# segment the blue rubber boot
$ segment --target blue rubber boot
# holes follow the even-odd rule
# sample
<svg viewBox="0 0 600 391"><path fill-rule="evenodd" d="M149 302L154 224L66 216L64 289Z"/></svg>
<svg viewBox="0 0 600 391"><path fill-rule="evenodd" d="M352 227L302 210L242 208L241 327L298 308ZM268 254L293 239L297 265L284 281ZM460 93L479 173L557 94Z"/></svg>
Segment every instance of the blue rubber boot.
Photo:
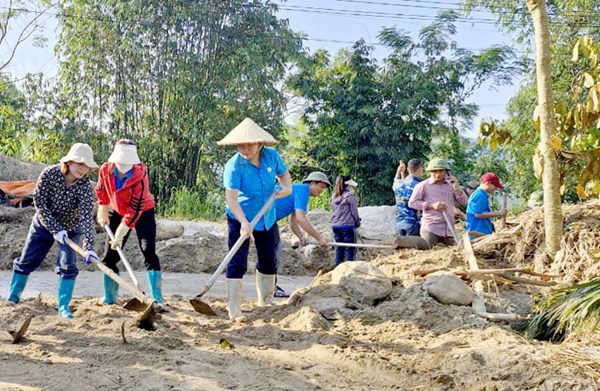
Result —
<svg viewBox="0 0 600 391"><path fill-rule="evenodd" d="M12 278L8 300L16 304L20 301L20 296L26 285L29 277L29 275L14 272Z"/></svg>
<svg viewBox="0 0 600 391"><path fill-rule="evenodd" d="M113 279L106 275L103 275L104 294L104 298L102 300L102 304L112 305L117 304L118 296L118 292L119 286Z"/></svg>
<svg viewBox="0 0 600 391"><path fill-rule="evenodd" d="M150 287L151 287L152 295L155 301L159 304L163 304L162 289L162 275L161 271L149 270L151 271L147 271L147 275Z"/></svg>
<svg viewBox="0 0 600 391"><path fill-rule="evenodd" d="M71 301L75 283L75 279L65 279L61 278L59 281L58 296L58 316L66 318L73 318L73 315L70 310L69 305Z"/></svg>

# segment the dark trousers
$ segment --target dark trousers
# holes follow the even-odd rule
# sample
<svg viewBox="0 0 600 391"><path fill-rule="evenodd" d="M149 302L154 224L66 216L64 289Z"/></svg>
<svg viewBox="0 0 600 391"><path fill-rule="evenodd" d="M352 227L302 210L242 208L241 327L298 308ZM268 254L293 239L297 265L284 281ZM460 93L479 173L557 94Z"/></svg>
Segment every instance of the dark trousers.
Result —
<svg viewBox="0 0 600 391"><path fill-rule="evenodd" d="M43 226L35 214L32 221L21 256L14 260L13 267L14 272L27 275L38 268L50 250L53 244L57 243L59 250L55 268L56 273L63 279L75 279L78 274L78 270L75 253L69 246L58 244L51 233ZM68 231L68 237L72 240L77 243L81 235L80 230Z"/></svg>
<svg viewBox="0 0 600 391"><path fill-rule="evenodd" d="M269 230L263 231L253 230L252 236L254 237L258 260L255 268L262 274L272 275L277 273L277 263L276 249L280 240L277 224L274 224ZM249 250L250 240L246 239L243 243L228 265L226 273L226 278L241 279L247 271L247 261ZM240 237L241 224L236 220L228 217L228 246L230 250Z"/></svg>
<svg viewBox="0 0 600 391"><path fill-rule="evenodd" d="M135 228L138 239L139 246L144 256L144 263L146 270L161 271L159 259L156 253L156 227L155 212L153 208L142 213L136 224ZM117 264L120 259L117 251L111 249L108 236L105 245L105 254L102 263L115 272L119 271ZM113 211L111 216L109 226L113 234L122 220L122 216ZM127 242L130 232L124 238L122 248L124 248Z"/></svg>
<svg viewBox="0 0 600 391"><path fill-rule="evenodd" d="M336 242L343 243L356 243L355 232L355 228L333 228L334 237ZM336 249L336 266L345 261L353 261L355 256L355 248L351 247L341 247L337 246Z"/></svg>
<svg viewBox="0 0 600 391"><path fill-rule="evenodd" d="M446 237L437 235L428 231L422 231L421 233L421 237L427 241L431 247L433 247L439 243L443 243L449 246L452 246L456 244L453 237Z"/></svg>

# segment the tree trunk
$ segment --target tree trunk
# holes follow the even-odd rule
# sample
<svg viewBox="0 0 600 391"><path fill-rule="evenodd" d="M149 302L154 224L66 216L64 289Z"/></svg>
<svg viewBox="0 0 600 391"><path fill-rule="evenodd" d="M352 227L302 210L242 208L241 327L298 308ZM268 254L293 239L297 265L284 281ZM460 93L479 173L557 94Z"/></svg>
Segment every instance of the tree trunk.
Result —
<svg viewBox="0 0 600 391"><path fill-rule="evenodd" d="M546 0L526 0L527 6L531 15L535 32L536 52L536 65L538 100L540 112L541 134L540 149L543 156L544 167L542 179L543 183L544 205L545 242L547 253L553 257L560 248L560 244L562 233L562 220L561 201L559 191L559 176L557 163L554 151L551 145L551 138L555 132L555 128L553 108L553 94L551 77L550 40L546 7Z"/></svg>

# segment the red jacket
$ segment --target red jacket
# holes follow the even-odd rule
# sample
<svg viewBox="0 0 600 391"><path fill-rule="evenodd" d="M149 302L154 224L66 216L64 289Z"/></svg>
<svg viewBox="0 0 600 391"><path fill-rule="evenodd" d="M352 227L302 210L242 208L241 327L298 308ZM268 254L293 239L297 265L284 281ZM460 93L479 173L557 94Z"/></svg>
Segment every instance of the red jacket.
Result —
<svg viewBox="0 0 600 391"><path fill-rule="evenodd" d="M135 227L137 221L142 213L155 207L155 203L149 189L149 181L146 168L142 163L137 164L133 166L133 172L131 178L127 179L121 189L116 190L114 171L115 166L114 163L107 162L100 167L96 191L99 205L106 205L110 204L114 211L123 216L122 222L131 228Z"/></svg>

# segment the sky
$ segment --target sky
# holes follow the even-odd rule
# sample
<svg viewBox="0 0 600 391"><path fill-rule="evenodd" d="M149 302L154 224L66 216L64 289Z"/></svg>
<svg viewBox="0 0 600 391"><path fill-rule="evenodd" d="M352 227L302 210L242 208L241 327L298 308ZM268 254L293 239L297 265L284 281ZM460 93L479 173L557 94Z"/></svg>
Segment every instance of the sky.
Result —
<svg viewBox="0 0 600 391"><path fill-rule="evenodd" d="M292 29L303 33L308 37L304 44L311 52L324 47L333 56L339 49L351 47L354 42L362 38L367 42L374 45L373 55L379 62L387 55L385 48L377 44L377 35L385 27L396 27L406 31L415 39L421 28L431 23L437 13L444 10L460 8L461 0L273 0L280 8L278 14L280 18L287 19ZM13 80L21 78L27 73L43 72L48 77L54 77L59 69L54 50L57 32L57 21L50 15L42 19L43 27L42 34L48 39L44 47L35 47L30 40L20 47L14 59L6 70ZM518 52L525 49L514 46L514 41L496 28L494 16L484 11L477 11L470 16L471 21L457 23L458 33L455 38L460 47L476 51L494 45L501 44L512 45ZM515 80L513 85L497 87L494 91L489 89L489 85L485 85L469 99L480 106L480 116L475 119L471 129L463 129L463 135L475 138L481 118L501 120L506 117L505 108L510 98L517 93L519 80ZM0 8L5 7L9 0L0 0ZM6 48L0 48L0 56L6 56ZM20 25L15 25L15 32Z"/></svg>

